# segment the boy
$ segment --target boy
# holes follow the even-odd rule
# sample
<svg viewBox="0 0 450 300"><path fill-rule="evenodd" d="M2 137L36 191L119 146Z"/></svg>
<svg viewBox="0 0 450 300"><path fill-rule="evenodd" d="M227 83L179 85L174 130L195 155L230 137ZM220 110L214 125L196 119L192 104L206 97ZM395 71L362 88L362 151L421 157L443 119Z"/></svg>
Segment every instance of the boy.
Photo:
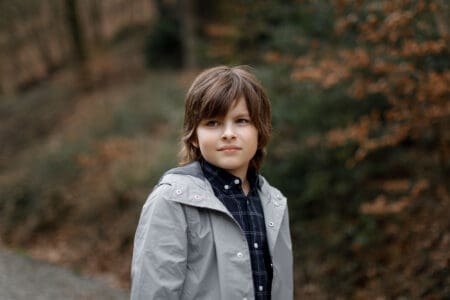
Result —
<svg viewBox="0 0 450 300"><path fill-rule="evenodd" d="M131 299L205 299L209 300L262 299L289 300L293 298L293 271L290 234L286 199L258 173L271 132L271 119L270 102L261 85L252 74L243 67L231 67L221 66L206 70L195 79L186 96L180 167L170 170L164 174L144 205L135 237L132 267Z"/></svg>

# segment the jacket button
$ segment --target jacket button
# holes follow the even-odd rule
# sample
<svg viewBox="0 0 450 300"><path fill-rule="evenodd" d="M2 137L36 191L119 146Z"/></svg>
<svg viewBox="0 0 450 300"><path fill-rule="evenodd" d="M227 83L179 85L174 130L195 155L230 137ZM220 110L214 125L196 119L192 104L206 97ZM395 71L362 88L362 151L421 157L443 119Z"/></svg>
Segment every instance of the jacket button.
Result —
<svg viewBox="0 0 450 300"><path fill-rule="evenodd" d="M194 195L194 199L196 200L199 200L200 198L200 196L198 195Z"/></svg>
<svg viewBox="0 0 450 300"><path fill-rule="evenodd" d="M271 227L275 226L274 225L274 222L270 222L267 224Z"/></svg>
<svg viewBox="0 0 450 300"><path fill-rule="evenodd" d="M182 193L181 189L178 189L174 192L178 195L181 195Z"/></svg>
<svg viewBox="0 0 450 300"><path fill-rule="evenodd" d="M242 252L238 252L237 255L237 257L242 258L240 257L244 257L243 256Z"/></svg>

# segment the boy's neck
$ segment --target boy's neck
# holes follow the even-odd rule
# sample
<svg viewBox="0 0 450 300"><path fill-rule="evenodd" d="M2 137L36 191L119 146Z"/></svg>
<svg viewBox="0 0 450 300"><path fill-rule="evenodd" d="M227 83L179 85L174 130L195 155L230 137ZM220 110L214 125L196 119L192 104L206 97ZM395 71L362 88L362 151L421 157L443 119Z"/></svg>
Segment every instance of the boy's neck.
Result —
<svg viewBox="0 0 450 300"><path fill-rule="evenodd" d="M241 187L245 195L249 195L248 194L250 190L250 186L249 182L247 178L244 179L246 180L242 180L241 178Z"/></svg>

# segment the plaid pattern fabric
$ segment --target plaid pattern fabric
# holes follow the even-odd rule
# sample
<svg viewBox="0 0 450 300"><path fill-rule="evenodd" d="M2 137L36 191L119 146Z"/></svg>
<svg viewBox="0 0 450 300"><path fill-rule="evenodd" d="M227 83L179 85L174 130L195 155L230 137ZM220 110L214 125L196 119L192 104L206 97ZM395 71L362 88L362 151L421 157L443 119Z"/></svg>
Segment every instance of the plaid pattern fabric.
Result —
<svg viewBox="0 0 450 300"><path fill-rule="evenodd" d="M243 192L240 179L221 169L212 165L204 160L200 162L205 176L212 185L215 195L225 206L239 224L246 237L250 253L252 271L255 294L255 299L261 300L271 298L272 270L270 254L267 243L265 226L264 215L260 199L258 195L258 177L256 172L249 172L248 177L251 189L246 197Z"/></svg>

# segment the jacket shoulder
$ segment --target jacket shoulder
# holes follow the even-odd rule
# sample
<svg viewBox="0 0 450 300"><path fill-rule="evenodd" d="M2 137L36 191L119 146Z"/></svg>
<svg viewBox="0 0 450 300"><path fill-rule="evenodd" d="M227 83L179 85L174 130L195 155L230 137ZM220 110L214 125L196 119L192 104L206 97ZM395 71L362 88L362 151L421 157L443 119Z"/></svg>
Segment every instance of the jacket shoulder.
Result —
<svg viewBox="0 0 450 300"><path fill-rule="evenodd" d="M163 178L167 175L175 174L182 175L187 175L199 178L204 178L203 172L201 168L200 164L198 161L194 161L186 165L174 168L171 169L166 172L165 173L162 177Z"/></svg>
<svg viewBox="0 0 450 300"><path fill-rule="evenodd" d="M161 186L168 185L175 189L187 186L185 185L203 186L204 181L205 177L198 161L195 161L180 167L173 168L164 173L160 179L155 189Z"/></svg>
<svg viewBox="0 0 450 300"><path fill-rule="evenodd" d="M287 204L287 199L280 190L273 186L261 175L259 175L260 189L261 193L260 196L265 199L267 199L271 202L275 204L275 206L281 206L287 208L288 202Z"/></svg>
<svg viewBox="0 0 450 300"><path fill-rule="evenodd" d="M165 201L177 202L189 206L214 208L218 209L220 205L215 200L212 188L206 179L187 174L171 173L166 173L160 180L158 184L153 191L154 197L162 199Z"/></svg>

